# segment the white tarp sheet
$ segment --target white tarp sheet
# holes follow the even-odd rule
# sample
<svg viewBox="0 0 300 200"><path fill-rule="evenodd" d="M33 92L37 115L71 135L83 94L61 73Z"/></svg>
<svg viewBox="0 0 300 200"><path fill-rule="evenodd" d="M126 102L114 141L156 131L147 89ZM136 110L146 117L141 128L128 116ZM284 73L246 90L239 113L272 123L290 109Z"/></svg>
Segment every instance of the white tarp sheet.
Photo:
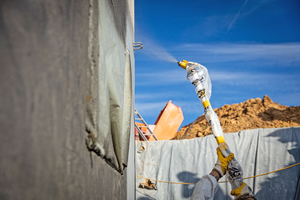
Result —
<svg viewBox="0 0 300 200"><path fill-rule="evenodd" d="M137 146L137 168L137 175L142 177L164 181L186 183L197 183L203 175L210 173L216 161L217 157L216 153L217 143L212 135L202 138L198 138L187 140L159 141L155 142L140 142ZM232 151L244 170L244 178L269 172L283 168L300 162L300 127L292 128L268 129L260 129L248 130L224 135L226 141ZM262 176L243 180L253 189L256 199L300 199L300 164L291 168ZM138 200L147 199L189 199L194 189L194 185L175 184L158 182L152 181L156 184L157 190L150 190L144 189L137 187L145 180L141 178L137 178L136 184L137 188L136 192ZM230 194L231 188L229 183L219 183L219 188L214 199L233 199ZM219 182L226 180L225 175Z"/></svg>
<svg viewBox="0 0 300 200"><path fill-rule="evenodd" d="M132 126L134 123L133 115L134 83L133 75L134 71L133 33L133 25L128 10L128 1L99 1L99 14L98 19L90 22L90 42L92 45L89 50L90 65L88 69L88 75L87 110L86 127L89 139L87 143L88 148L94 151L121 174L128 163L129 142L130 134L133 130ZM90 16L95 14L91 11Z"/></svg>

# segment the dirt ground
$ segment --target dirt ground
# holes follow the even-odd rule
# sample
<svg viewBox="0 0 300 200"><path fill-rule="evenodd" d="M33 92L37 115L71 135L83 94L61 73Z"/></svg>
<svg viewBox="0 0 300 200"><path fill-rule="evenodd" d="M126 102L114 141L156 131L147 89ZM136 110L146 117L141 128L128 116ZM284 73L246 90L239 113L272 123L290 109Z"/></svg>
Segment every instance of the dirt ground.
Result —
<svg viewBox="0 0 300 200"><path fill-rule="evenodd" d="M230 133L248 129L265 128L272 128L293 127L300 126L300 106L292 106L290 107L273 102L266 94L261 101L260 97L255 99L250 99L244 102L238 104L226 105L223 106L214 110L218 116L224 133ZM212 134L211 128L204 115L204 114L193 122L181 128L177 133L174 139L188 139L198 137L203 137Z"/></svg>

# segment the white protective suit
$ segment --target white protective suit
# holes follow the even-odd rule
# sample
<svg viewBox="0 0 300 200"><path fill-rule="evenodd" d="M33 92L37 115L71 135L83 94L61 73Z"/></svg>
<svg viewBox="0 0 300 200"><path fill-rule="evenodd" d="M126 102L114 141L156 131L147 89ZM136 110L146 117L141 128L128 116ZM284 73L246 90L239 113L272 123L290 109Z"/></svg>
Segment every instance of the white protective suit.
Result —
<svg viewBox="0 0 300 200"><path fill-rule="evenodd" d="M213 198L218 188L218 183L216 179L216 178L211 175L206 175L201 178L201 179L196 185L194 189L193 193L190 199L191 200L213 200Z"/></svg>

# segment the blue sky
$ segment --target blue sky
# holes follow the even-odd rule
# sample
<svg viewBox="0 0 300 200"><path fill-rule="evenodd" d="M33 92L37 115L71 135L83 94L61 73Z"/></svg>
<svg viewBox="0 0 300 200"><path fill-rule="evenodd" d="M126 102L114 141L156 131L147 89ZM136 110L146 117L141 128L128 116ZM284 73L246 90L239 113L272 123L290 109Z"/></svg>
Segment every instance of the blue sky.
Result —
<svg viewBox="0 0 300 200"><path fill-rule="evenodd" d="M181 107L185 118L181 126L186 125L192 122L199 116L203 114L203 108L194 91L194 87L186 78L186 72L173 61L184 59L202 64L208 69L212 84L212 95L210 100L213 108L218 108L226 104L239 103L251 98L262 98L267 94L273 101L283 105L300 106L300 0L262 0L226 1L212 0L208 1L148 0L135 0L135 40L143 43L144 48L135 52L135 106L149 124L153 124L166 103L170 100L176 105Z"/></svg>

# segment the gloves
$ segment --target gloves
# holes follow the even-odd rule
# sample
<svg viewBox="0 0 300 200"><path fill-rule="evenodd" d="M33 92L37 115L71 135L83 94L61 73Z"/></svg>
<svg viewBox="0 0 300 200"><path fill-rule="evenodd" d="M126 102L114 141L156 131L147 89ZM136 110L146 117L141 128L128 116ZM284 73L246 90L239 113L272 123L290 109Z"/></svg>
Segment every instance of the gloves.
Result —
<svg viewBox="0 0 300 200"><path fill-rule="evenodd" d="M248 194L253 196L253 193L250 187L244 182L243 182L241 186L238 188L234 189L231 191L231 195L233 195L237 197L241 196L241 195L245 194L249 193Z"/></svg>
<svg viewBox="0 0 300 200"><path fill-rule="evenodd" d="M226 172L228 164L228 163L233 159L234 155L232 152L229 156L225 157L223 156L219 148L217 148L217 152L218 158L214 168L221 176L222 177Z"/></svg>

